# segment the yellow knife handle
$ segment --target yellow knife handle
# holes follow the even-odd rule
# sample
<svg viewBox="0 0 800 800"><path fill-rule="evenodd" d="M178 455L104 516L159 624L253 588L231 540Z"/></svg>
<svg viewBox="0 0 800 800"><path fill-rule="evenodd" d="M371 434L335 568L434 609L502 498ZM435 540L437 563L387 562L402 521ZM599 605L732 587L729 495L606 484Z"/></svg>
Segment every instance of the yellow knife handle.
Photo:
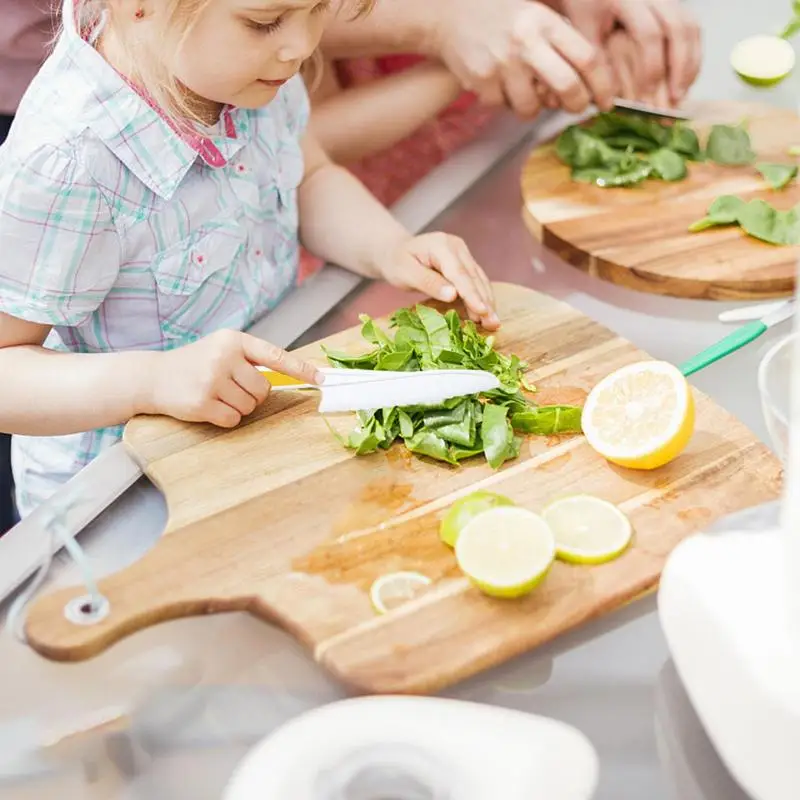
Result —
<svg viewBox="0 0 800 800"><path fill-rule="evenodd" d="M293 377L271 370L264 368L260 368L265 378L273 387L284 386L305 385L304 382Z"/></svg>

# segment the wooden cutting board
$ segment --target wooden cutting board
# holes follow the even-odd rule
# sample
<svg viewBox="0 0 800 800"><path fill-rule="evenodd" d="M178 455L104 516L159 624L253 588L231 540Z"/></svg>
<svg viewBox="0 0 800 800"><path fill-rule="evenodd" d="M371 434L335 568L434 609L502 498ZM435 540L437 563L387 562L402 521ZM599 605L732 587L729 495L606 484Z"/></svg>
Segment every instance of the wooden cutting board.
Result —
<svg viewBox="0 0 800 800"><path fill-rule="evenodd" d="M752 239L735 227L720 228L692 234L686 228L704 215L709 205L721 194L735 194L747 199L759 197L784 210L800 203L800 183L794 183L779 193L768 188L753 167L725 167L709 163L689 163L689 177L679 182L647 181L639 187L605 189L573 181L569 169L555 155L554 141L532 151L522 170L523 217L533 236L567 262L599 278L636 290L680 297L727 300L777 297L792 294L800 247L778 247ZM789 146L800 144L800 119L793 112L767 106L737 103L708 103L688 108L702 143L712 123L736 124L744 118L750 119L750 135L759 161L786 163L800 162L786 154Z"/></svg>
<svg viewBox="0 0 800 800"><path fill-rule="evenodd" d="M242 610L284 627L307 646L314 658L354 690L374 693L433 692L528 650L655 587L669 552L685 537L726 514L778 497L782 467L743 425L704 396L697 394L697 432L688 450L669 466L648 474L609 466L579 437L528 438L520 458L494 473L480 458L457 469L412 456L401 447L360 458L342 448L317 412L315 398L282 395L273 398L232 432L158 417L132 419L124 441L166 498L170 516L165 536L140 561L99 584L110 602L110 615L97 625L76 625L65 618L65 605L84 591L70 588L39 599L30 609L26 631L33 648L51 659L70 661L89 658L137 630L177 617ZM534 511L557 496L579 492L595 494L620 505L635 525L636 543L620 560L596 568L557 564L539 591L520 601L492 600L473 589L459 572L452 552L437 538L440 519L453 500L480 487L503 493ZM641 351L565 304L522 287L504 284L496 286L502 326L497 346L528 361L543 403L581 403L598 380L614 369L647 357ZM434 581L426 593L386 615L376 616L367 594L375 578L399 570L418 570ZM359 353L364 347L357 328L325 340L330 346ZM353 415L344 415L333 422L341 431L352 426ZM299 352L319 361L320 347L312 344Z"/></svg>

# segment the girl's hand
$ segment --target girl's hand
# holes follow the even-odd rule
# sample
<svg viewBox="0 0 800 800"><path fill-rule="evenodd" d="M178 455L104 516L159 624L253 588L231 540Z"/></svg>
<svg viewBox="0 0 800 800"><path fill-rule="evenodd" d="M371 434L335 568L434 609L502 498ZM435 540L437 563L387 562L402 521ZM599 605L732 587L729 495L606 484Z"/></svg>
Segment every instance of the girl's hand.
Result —
<svg viewBox="0 0 800 800"><path fill-rule="evenodd" d="M421 291L431 297L444 302L454 302L460 295L471 319L489 330L496 330L500 324L495 311L493 291L489 279L474 259L464 241L457 237L442 233L430 233L406 239L390 253L381 271L383 279L397 287Z"/></svg>
<svg viewBox="0 0 800 800"><path fill-rule="evenodd" d="M188 422L208 422L224 428L233 428L267 398L271 387L265 377L255 366L264 366L311 384L322 384L323 376L314 366L259 338L235 330L220 330L193 343L170 351L156 353L152 375L150 413L167 415Z"/></svg>

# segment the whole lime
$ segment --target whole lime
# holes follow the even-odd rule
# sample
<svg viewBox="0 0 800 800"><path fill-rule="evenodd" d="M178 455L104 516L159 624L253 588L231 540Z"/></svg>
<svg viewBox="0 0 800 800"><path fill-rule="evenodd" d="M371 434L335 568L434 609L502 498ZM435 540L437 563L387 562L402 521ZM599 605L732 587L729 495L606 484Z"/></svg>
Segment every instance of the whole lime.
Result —
<svg viewBox="0 0 800 800"><path fill-rule="evenodd" d="M458 538L462 530L473 518L490 509L501 506L513 506L514 502L505 496L483 490L479 490L457 500L449 509L440 524L440 539L450 547L455 547Z"/></svg>

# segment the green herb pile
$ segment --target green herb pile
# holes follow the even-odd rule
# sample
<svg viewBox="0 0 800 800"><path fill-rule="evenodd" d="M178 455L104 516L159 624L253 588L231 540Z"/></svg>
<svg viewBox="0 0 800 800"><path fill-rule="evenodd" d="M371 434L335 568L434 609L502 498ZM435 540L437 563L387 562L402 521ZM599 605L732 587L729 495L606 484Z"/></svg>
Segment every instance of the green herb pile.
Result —
<svg viewBox="0 0 800 800"><path fill-rule="evenodd" d="M588 125L573 125L564 130L556 142L556 152L560 160L572 168L572 178L577 181L587 182L603 187L633 186L649 178L671 181L681 180L687 176L687 162L702 160L703 156L697 134L690 128L679 122L668 126L655 119L627 113L608 112L597 115Z"/></svg>
<svg viewBox="0 0 800 800"><path fill-rule="evenodd" d="M520 454L521 434L547 435L580 433L582 408L572 406L537 406L526 397L522 390L535 391L524 379L526 364L515 355L507 356L495 350L493 337L481 335L472 321L462 322L456 312L451 310L443 314L423 304L411 309L401 309L391 317L392 335L386 333L367 315L361 315L363 338L374 346L368 353L354 356L325 350L329 363L340 368L411 371L454 368L483 370L493 373L501 382L501 388L475 396L454 398L440 405L384 408L368 412L358 412L358 425L345 440L337 435L343 445L361 455L388 448L400 438L409 451L454 465L465 459L482 455L494 469Z"/></svg>
<svg viewBox="0 0 800 800"><path fill-rule="evenodd" d="M779 192L798 177L798 165L757 162L745 122L735 126L717 124L711 127L704 149L695 132L680 122L666 124L656 119L628 113L608 112L599 115L588 124L569 126L556 141L556 152L561 161L571 167L572 179L605 187L628 187L637 185L648 179L679 181L688 176L687 162L707 160L725 166L735 167L753 165L771 189ZM716 199L709 209L706 217L692 224L688 230L695 233L717 226L737 225L750 236L775 245L800 245L800 205L787 211L777 209L763 199L746 200L727 195Z"/></svg>

